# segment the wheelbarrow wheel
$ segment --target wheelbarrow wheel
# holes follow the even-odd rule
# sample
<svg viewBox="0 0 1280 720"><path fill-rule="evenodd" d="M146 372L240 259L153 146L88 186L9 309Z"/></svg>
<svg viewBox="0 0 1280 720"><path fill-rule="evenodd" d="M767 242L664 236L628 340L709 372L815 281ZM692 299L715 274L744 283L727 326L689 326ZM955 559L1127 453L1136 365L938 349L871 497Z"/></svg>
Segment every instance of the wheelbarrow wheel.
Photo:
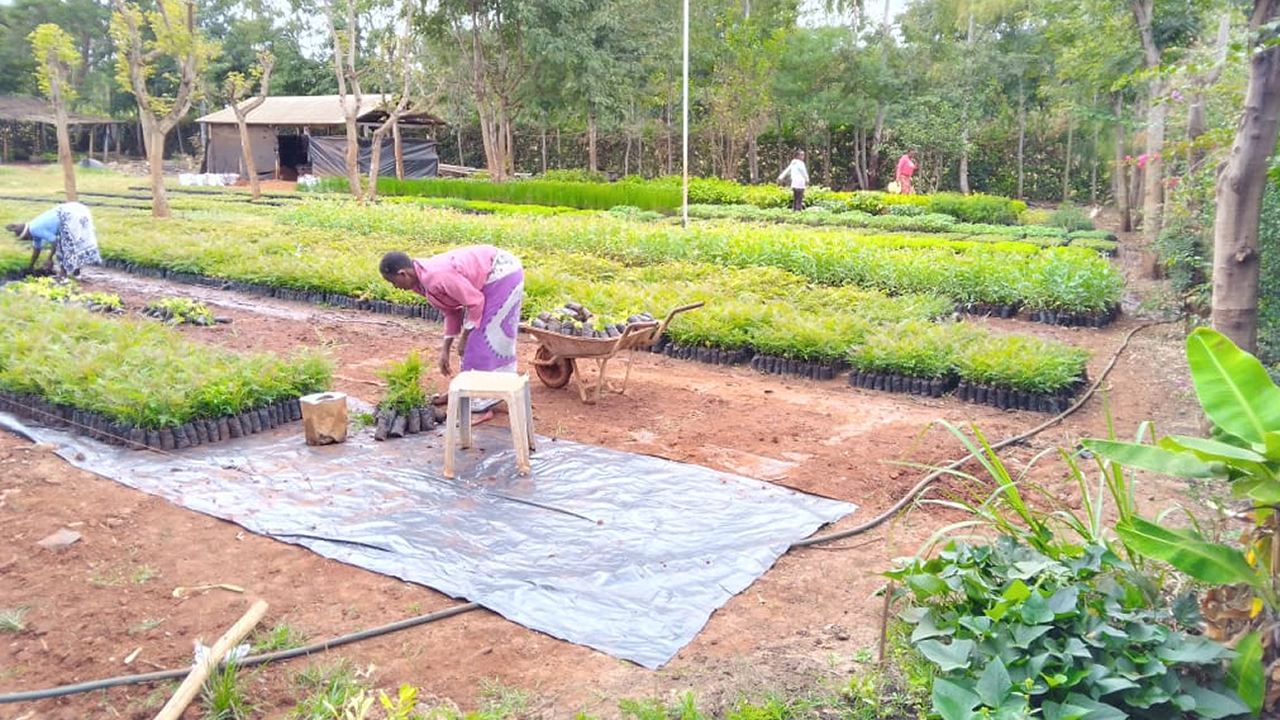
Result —
<svg viewBox="0 0 1280 720"><path fill-rule="evenodd" d="M535 356L535 369L539 379L549 388L561 388L569 384L573 371L573 363L567 358L554 356L546 347L539 347Z"/></svg>

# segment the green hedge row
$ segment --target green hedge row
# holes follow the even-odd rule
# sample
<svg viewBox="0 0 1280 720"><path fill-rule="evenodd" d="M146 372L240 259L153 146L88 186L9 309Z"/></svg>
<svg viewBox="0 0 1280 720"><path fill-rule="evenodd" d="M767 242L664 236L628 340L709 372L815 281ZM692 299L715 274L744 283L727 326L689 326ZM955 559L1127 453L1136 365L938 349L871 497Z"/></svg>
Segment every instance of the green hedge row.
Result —
<svg viewBox="0 0 1280 720"><path fill-rule="evenodd" d="M279 212L280 221L299 227L410 239L425 243L458 244L485 242L515 249L521 254L567 251L611 259L629 265L654 265L672 262L696 262L731 267L774 267L784 269L822 285L851 285L893 294L930 293L947 296L960 305L1007 306L1078 313L1106 313L1119 302L1123 276L1095 251L1077 248L1042 248L1023 242L969 242L898 235L874 235L782 225L765 228L738 223L700 224L687 230L677 226L623 221L606 216L496 217L444 214L403 205L366 208L344 203L318 202Z"/></svg>
<svg viewBox="0 0 1280 720"><path fill-rule="evenodd" d="M1021 240L1043 247L1078 245L1113 253L1117 247L1114 234L1104 231L1084 231L1070 232L1062 228L1034 225L1001 225L961 222L949 215L937 213L890 213L886 215L873 215L858 210L838 211L825 206L816 206L797 213L788 209L760 208L750 205L690 205L689 216L701 219L728 219L744 221L787 223L823 227L865 228L880 231L913 232L944 234L954 238L990 242Z"/></svg>
<svg viewBox="0 0 1280 720"><path fill-rule="evenodd" d="M383 196L443 197L522 204L532 204L603 210L620 205L673 214L681 207L682 196L681 177L666 177L649 180L629 177L613 183L550 179L518 179L498 184L481 179L412 179L378 178L378 193ZM806 195L807 201L837 212L857 211L875 215L886 213L895 205L919 206L929 213L944 214L961 221L1013 225L1027 208L1023 202L997 196L950 193L903 196L874 191L838 192L814 185ZM778 185L745 185L714 178L690 178L688 201L692 204L746 204L761 208L784 208L790 203L791 191ZM344 178L324 178L311 189L319 191L345 192L348 184Z"/></svg>

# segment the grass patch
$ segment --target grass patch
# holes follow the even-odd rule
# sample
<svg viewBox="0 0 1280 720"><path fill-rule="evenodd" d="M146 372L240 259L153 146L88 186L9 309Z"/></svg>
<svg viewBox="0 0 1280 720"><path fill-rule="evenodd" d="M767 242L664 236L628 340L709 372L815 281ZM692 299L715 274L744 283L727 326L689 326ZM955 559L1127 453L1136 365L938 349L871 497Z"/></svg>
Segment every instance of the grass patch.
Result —
<svg viewBox="0 0 1280 720"><path fill-rule="evenodd" d="M367 690L367 685L358 678L356 667L349 661L342 659L334 663L311 665L301 670L295 678L295 684L304 695L288 717L304 720L335 717L335 711L345 705L349 699Z"/></svg>
<svg viewBox="0 0 1280 720"><path fill-rule="evenodd" d="M203 716L206 720L246 720L254 714L256 709L249 701L244 685L244 680L239 674L237 665L233 662L226 662L220 667L213 670L202 687L201 702L204 711Z"/></svg>
<svg viewBox="0 0 1280 720"><path fill-rule="evenodd" d="M27 628L25 617L30 608L24 605L13 608L4 609L0 609L0 632L17 633L24 632Z"/></svg>
<svg viewBox="0 0 1280 720"><path fill-rule="evenodd" d="M254 654L295 649L306 645L309 639L306 633L284 620L279 620L270 629L259 631L253 637L251 644Z"/></svg>

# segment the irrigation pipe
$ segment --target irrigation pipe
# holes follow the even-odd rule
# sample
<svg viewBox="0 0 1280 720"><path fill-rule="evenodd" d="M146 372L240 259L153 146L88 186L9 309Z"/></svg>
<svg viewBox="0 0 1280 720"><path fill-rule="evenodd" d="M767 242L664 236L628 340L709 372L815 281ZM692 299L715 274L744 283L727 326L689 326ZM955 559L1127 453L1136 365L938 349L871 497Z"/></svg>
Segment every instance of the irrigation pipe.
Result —
<svg viewBox="0 0 1280 720"><path fill-rule="evenodd" d="M870 531L893 517L916 499L923 491L940 478L958 469L975 457L971 452L962 458L945 465L926 476L898 501L883 513L863 523L848 529L804 539L792 544L789 549L807 547L848 538ZM1134 336L1140 331L1154 326L1173 323L1179 319L1146 323L1132 329L1126 336L1096 380L1076 402L1058 415L1027 431L992 444L990 449L997 451L1009 445L1023 441L1057 424L1075 412L1088 401L1113 369L1119 358Z"/></svg>
<svg viewBox="0 0 1280 720"><path fill-rule="evenodd" d="M248 667L321 652L344 645L448 618L482 608L479 603L471 602L457 606L302 647L247 657L237 661L237 666ZM190 673L190 668L116 677L45 689L0 695L0 704L31 701L82 693L123 685L158 682L183 678ZM896 515L937 479L969 462L974 456L970 454L929 474L919 482L902 498L883 513L857 526L842 531L811 537L792 544L789 549L808 547L859 535L877 527ZM1144 329L1178 321L1168 320L1143 324L1130 330L1096 380L1078 400L1063 412L1027 431L992 444L991 449L996 450L1027 439L1062 421L1083 406L1103 383L1134 336Z"/></svg>
<svg viewBox="0 0 1280 720"><path fill-rule="evenodd" d="M236 667L248 667L308 655L355 642L447 618L481 608L481 604L470 602L439 611L342 636L326 641L298 648L251 656L235 661ZM191 672L191 668L117 677L46 689L0 695L0 704L38 700L93 691L123 685L157 682L184 678Z"/></svg>

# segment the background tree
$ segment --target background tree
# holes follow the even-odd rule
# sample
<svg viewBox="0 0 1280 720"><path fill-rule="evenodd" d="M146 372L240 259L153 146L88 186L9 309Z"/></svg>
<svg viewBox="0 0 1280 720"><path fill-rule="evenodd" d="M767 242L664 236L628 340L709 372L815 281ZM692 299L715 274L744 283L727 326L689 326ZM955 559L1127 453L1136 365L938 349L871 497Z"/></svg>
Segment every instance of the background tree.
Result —
<svg viewBox="0 0 1280 720"><path fill-rule="evenodd" d="M629 91L640 85L640 60L650 33L632 21L632 13L639 9L638 17L646 16L644 9L620 0L545 0L521 6L521 21L530 51L536 48L536 57L529 60L540 70L531 81L535 89L531 94L541 116L547 117L548 101L581 112L586 128L587 171L592 173L599 172L599 132L602 121L612 126L623 126L620 121L634 95Z"/></svg>
<svg viewBox="0 0 1280 720"><path fill-rule="evenodd" d="M223 91L236 118L241 144L242 160L250 187L253 200L258 200L261 194L257 168L253 156L247 122L248 115L264 103L270 91L271 75L275 65L275 57L267 51L259 54L258 61L247 77L236 69L228 73L223 82ZM246 99L252 93L255 83L259 89L257 93Z"/></svg>
<svg viewBox="0 0 1280 720"><path fill-rule="evenodd" d="M154 217L165 218L171 216L164 185L163 166L166 137L190 109L199 88L200 74L208 62L218 51L217 45L204 39L196 27L194 4L177 0L156 0L153 9L145 12L135 3L124 0L111 0L115 9L111 22L111 34L117 46L117 80L135 96L145 142L153 195L152 212ZM172 88L172 96L153 90L162 87L162 82Z"/></svg>
<svg viewBox="0 0 1280 720"><path fill-rule="evenodd" d="M725 7L717 21L717 35L722 39L707 93L707 120L723 177L737 180L744 155L756 147L757 140L770 121L773 109L769 94L784 45L785 30L758 5L753 17L748 9L748 3ZM753 151L748 173L751 183L759 182L758 162Z"/></svg>
<svg viewBox="0 0 1280 720"><path fill-rule="evenodd" d="M501 183L514 172L514 124L519 107L520 90L530 68L519 0L441 0L427 18L424 27L433 39L451 40L456 49L455 57L468 81L476 113L490 179Z"/></svg>
<svg viewBox="0 0 1280 720"><path fill-rule="evenodd" d="M329 0L324 7L333 46L334 71L337 82L339 100L343 109L347 142L345 161L350 193L358 200L363 198L359 172L359 132L357 122L363 99L360 77L357 67L358 48L360 37L356 0L346 0L340 8L333 0Z"/></svg>
<svg viewBox="0 0 1280 720"><path fill-rule="evenodd" d="M56 25L47 22L36 28L29 37L36 62L36 74L41 91L49 98L54 110L59 162L62 168L64 177L64 189L68 202L77 200L76 180L68 127L68 106L75 100L76 92L70 81L73 69L80 62L80 57L73 44L71 37Z"/></svg>
<svg viewBox="0 0 1280 720"><path fill-rule="evenodd" d="M1254 0L1249 23L1250 70L1242 114L1230 155L1218 176L1214 233L1212 315L1213 326L1242 348L1252 352L1257 348L1259 260L1259 221L1269 159L1275 153L1280 132L1280 36L1276 33L1280 20L1280 0Z"/></svg>
<svg viewBox="0 0 1280 720"><path fill-rule="evenodd" d="M380 43L381 50L369 63L374 76L397 85L380 94L382 101L381 108L387 115L373 133L371 141L371 155L366 200L372 202L377 197L377 180L380 170L382 143L388 132L395 134L396 176L402 178L404 173L399 132L399 121L409 110L430 108L443 93L442 84L437 80L429 91L427 85L429 78L424 66L424 50L414 37L416 0L406 0L401 6L399 20L384 33Z"/></svg>

